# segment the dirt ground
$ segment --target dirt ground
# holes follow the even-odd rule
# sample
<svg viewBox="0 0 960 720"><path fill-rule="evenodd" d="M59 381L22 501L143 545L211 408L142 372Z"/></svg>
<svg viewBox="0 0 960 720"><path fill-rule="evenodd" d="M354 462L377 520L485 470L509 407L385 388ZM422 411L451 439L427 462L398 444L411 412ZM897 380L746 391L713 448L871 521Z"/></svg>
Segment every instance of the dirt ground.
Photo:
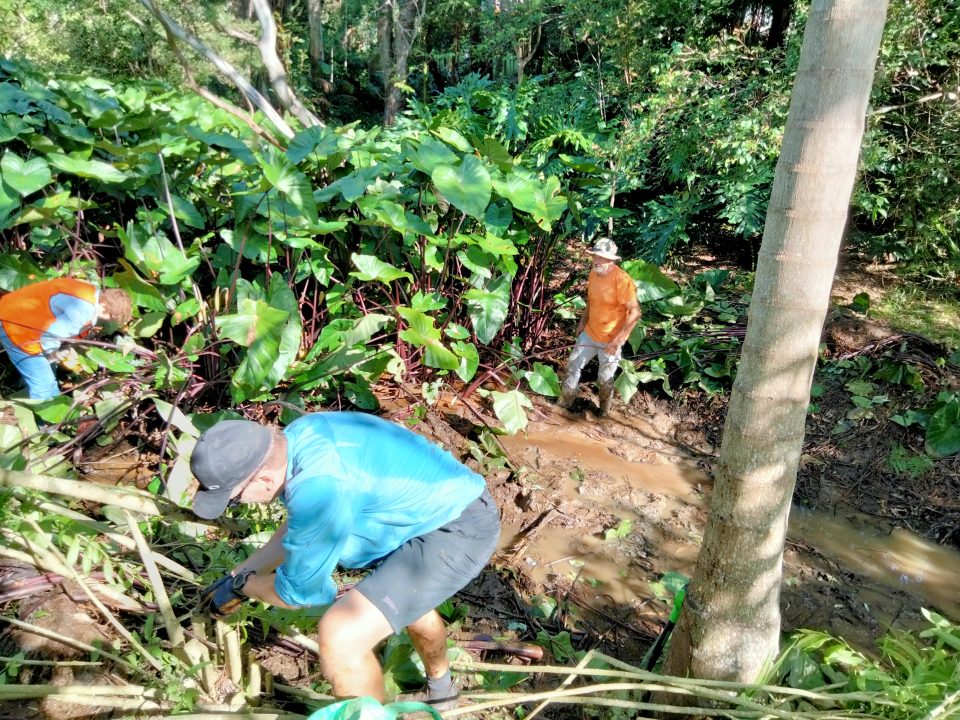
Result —
<svg viewBox="0 0 960 720"><path fill-rule="evenodd" d="M548 636L564 640L550 645L542 662L567 662L566 651L594 648L629 663L640 664L663 627L670 610L670 595L659 582L665 574L691 575L706 523L727 398L680 392L675 398L656 398L643 391L605 418L596 417L597 400L589 380L571 411L562 411L543 399L536 400L527 432L501 438L505 467L496 467L495 457L471 457L484 421L495 424L479 399L442 398L415 427L484 473L501 510L504 528L501 547L488 569L457 596L469 610L455 629L464 646L483 637L516 645ZM960 571L960 458L945 458L917 477L894 473L887 460L895 444L917 452L923 445L919 433L891 424L881 409L873 416L840 426L850 408L849 393L825 380L818 411L809 416L786 548L781 606L785 634L802 627L826 630L865 650L889 628L920 628L922 606L960 620L956 581ZM854 279L836 289L838 307L829 317L823 340L832 357L851 357L893 349L921 365L926 379L944 379L954 387L960 386L956 373L929 361L933 348L921 338L905 337L842 309L863 279ZM304 654L267 638L255 651L263 666L281 682L303 686L317 679L317 664ZM86 458L85 472L107 472L109 482L140 482L138 450L127 444ZM381 399L385 416L401 422L411 420L410 394L401 390ZM472 649L475 656L490 661L530 662L510 652ZM875 282L870 292L883 291Z"/></svg>

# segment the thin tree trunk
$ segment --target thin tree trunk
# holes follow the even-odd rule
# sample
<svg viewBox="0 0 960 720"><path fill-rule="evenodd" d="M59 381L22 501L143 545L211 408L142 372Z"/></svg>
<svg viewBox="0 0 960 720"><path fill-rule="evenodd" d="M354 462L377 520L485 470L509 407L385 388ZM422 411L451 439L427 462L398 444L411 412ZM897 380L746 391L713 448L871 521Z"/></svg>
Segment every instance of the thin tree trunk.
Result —
<svg viewBox="0 0 960 720"><path fill-rule="evenodd" d="M666 674L751 682L778 651L783 548L803 436L813 371L857 167L867 105L887 7L887 0L812 0L784 138L769 204L741 361L727 415L708 524L694 574L666 664Z"/></svg>
<svg viewBox="0 0 960 720"><path fill-rule="evenodd" d="M307 15L309 30L309 49L312 69L319 68L320 64L324 62L324 47L323 34L322 15L323 4L322 0L307 0Z"/></svg>
<svg viewBox="0 0 960 720"><path fill-rule="evenodd" d="M392 117L388 117L388 101L393 75L393 36L395 5L393 0L382 0L378 10L377 25L378 48L384 95L385 110L384 115L384 122L386 126L392 124Z"/></svg>
<svg viewBox="0 0 960 720"><path fill-rule="evenodd" d="M397 115L402 108L404 99L400 84L405 84L407 80L409 54L421 28L427 0L396 0L396 12L391 14L394 19L391 36L392 55L390 76L385 76L385 99L384 124L389 126L394 123ZM381 62L383 63L383 48L381 48ZM393 5L393 0L384 0L388 1Z"/></svg>
<svg viewBox="0 0 960 720"><path fill-rule="evenodd" d="M178 23L157 7L153 0L140 0L141 4L159 21L166 31L178 40L187 44L216 67L219 71L231 81L250 103L260 109L279 131L288 138L292 138L295 133L268 100L232 65L195 36L183 29Z"/></svg>
<svg viewBox="0 0 960 720"><path fill-rule="evenodd" d="M785 40L786 34L793 12L793 0L773 0L771 7L771 11L772 15L770 28L768 32L765 45L770 49L781 46Z"/></svg>
<svg viewBox="0 0 960 720"><path fill-rule="evenodd" d="M261 27L261 36L257 45L272 88L282 106L301 122L305 127L322 126L322 122L302 104L288 83L286 70L277 53L277 29L268 0L252 0L257 17Z"/></svg>

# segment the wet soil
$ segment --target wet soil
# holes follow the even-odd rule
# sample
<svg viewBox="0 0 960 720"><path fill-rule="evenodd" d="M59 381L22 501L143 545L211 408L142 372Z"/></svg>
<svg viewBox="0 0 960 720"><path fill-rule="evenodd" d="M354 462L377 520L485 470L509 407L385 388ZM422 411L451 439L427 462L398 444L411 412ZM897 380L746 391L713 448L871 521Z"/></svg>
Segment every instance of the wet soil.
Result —
<svg viewBox="0 0 960 720"><path fill-rule="evenodd" d="M597 401L589 382L570 412L537 399L526 433L501 437L507 468L477 462L476 443L484 423L496 424L481 400L444 397L415 424L413 406L419 389L391 389L380 397L384 415L436 440L485 474L501 509L504 531L500 549L488 569L457 596L470 610L455 626L460 638L490 636L510 643L531 642L541 633L568 638L573 649L593 648L638 665L663 627L670 610L670 597L657 582L667 573L691 575L706 523L727 398L686 393L663 399L640 391L627 406L618 405L607 418L596 417ZM920 628L924 606L960 621L960 530L960 457L941 459L917 476L894 471L887 460L896 445L919 454L923 435L888 422L898 391L892 388L890 402L851 422L849 393L829 377L818 377L825 390L809 420L784 557L782 605L784 633L803 627L825 630L867 650L888 628ZM824 336L827 352L836 358L892 352L917 364L929 386L939 383L960 388L956 370L935 364L936 348L922 338L901 335L842 309L832 310ZM144 482L152 443L114 445L84 458L84 471L110 482ZM318 681L316 661L267 641L253 651L279 682L302 686ZM493 661L528 662L508 652L471 650L476 656ZM566 662L563 643L550 647L544 660Z"/></svg>

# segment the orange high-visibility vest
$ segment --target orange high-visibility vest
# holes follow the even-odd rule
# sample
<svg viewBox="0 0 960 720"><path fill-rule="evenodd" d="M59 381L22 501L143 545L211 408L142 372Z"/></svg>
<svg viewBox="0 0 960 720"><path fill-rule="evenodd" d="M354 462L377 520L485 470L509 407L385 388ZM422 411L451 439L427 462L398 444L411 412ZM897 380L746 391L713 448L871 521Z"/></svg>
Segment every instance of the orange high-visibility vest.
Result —
<svg viewBox="0 0 960 720"><path fill-rule="evenodd" d="M98 300L98 290L97 286L87 282L70 278L56 278L29 285L0 297L0 322L9 339L26 354L37 355L42 352L41 341L44 334L58 318L51 308L51 300L54 296L63 295L71 296L95 306Z"/></svg>

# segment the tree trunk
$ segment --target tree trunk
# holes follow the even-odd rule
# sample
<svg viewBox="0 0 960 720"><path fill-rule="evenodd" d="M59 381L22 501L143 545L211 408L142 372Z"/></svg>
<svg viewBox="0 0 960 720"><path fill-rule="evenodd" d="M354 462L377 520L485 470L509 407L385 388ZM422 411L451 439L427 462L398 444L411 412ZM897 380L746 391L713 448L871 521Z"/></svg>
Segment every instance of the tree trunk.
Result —
<svg viewBox="0 0 960 720"><path fill-rule="evenodd" d="M392 48L394 20L394 0L381 0L378 13L377 26L378 48L384 95L385 109L384 122L386 126L392 124L393 118L387 118L387 102L392 84L393 70L393 52Z"/></svg>
<svg viewBox="0 0 960 720"><path fill-rule="evenodd" d="M765 46L769 49L779 47L783 44L786 34L793 12L793 0L773 0L771 7L771 24L767 34Z"/></svg>
<svg viewBox="0 0 960 720"><path fill-rule="evenodd" d="M760 252L742 357L727 415L708 524L694 574L666 664L666 674L752 682L778 651L783 548L818 347L856 171L868 101L888 0L813 0L808 19L781 154L778 162Z"/></svg>
<svg viewBox="0 0 960 720"><path fill-rule="evenodd" d="M323 5L322 0L307 0L306 7L309 30L309 48L312 70L318 69L320 64L324 62L324 54L323 29L321 16Z"/></svg>
<svg viewBox="0 0 960 720"><path fill-rule="evenodd" d="M385 16L388 12L392 22L390 28L389 47L391 54L388 73L386 69L384 46L380 48L381 64L384 68L385 107L384 112L384 124L388 126L393 124L403 105L403 92L399 86L407 81L409 54L420 30L425 11L426 0L384 0L384 8L378 21L378 37L385 29L380 26L385 20ZM397 9L393 13L394 2Z"/></svg>
<svg viewBox="0 0 960 720"><path fill-rule="evenodd" d="M261 27L261 36L257 45L272 88L283 107L297 118L305 127L322 126L322 122L304 106L288 83L286 70L277 53L277 29L268 0L251 0Z"/></svg>
<svg viewBox="0 0 960 720"><path fill-rule="evenodd" d="M156 6L154 0L140 0L141 4L161 23L169 37L188 45L217 68L222 74L230 80L250 103L260 109L279 131L288 138L292 138L295 133L262 93L257 90L247 78L240 73L237 69L198 38L185 30L174 20Z"/></svg>

